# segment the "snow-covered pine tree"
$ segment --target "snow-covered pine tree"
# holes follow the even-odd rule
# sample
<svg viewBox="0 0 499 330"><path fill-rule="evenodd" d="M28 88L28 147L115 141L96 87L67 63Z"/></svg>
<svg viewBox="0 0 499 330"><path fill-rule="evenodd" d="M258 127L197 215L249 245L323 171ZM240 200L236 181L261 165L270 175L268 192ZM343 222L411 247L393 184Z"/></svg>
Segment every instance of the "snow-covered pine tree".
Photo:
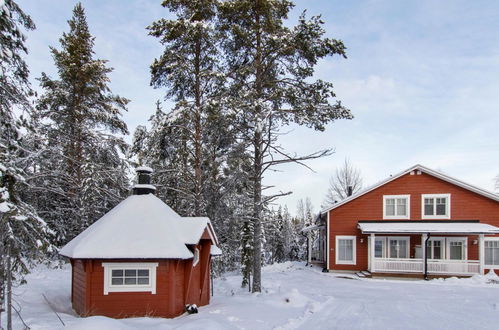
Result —
<svg viewBox="0 0 499 330"><path fill-rule="evenodd" d="M28 80L29 70L22 56L27 51L23 29L30 30L36 28L32 20L13 0L0 1L0 312L4 307L4 299L7 295L7 328L12 330L11 315L11 288L6 288L6 280L27 273L31 264L43 258L45 251L52 248L47 238L52 233L44 221L40 219L29 203L20 196L19 192L25 183L25 160L31 156L31 151L24 148L22 131L29 129L27 117L31 109L29 102L29 97L31 90Z"/></svg>
<svg viewBox="0 0 499 330"><path fill-rule="evenodd" d="M329 149L301 157L287 154L276 144L278 131L281 126L292 122L319 130L324 130L326 124L337 119L352 118L350 111L337 102L332 105L331 100L335 96L332 84L321 80L311 82L317 60L335 54L345 57L345 47L341 41L324 37L325 32L320 16L306 20L304 14L300 17L298 25L290 28L283 23L293 5L289 0L236 0L221 2L220 7L221 28L224 32L224 47L232 92L231 107L239 111L242 134L245 140L250 142L249 147L252 151L253 161L252 214L254 229L253 292L261 292L261 252L262 218L264 203L274 196L262 197L262 179L265 172L270 166L320 157L329 154Z"/></svg>
<svg viewBox="0 0 499 330"><path fill-rule="evenodd" d="M126 110L128 100L112 93L109 87L110 81L108 75L113 69L106 66L107 61L94 58L94 39L89 30L83 6L79 2L74 8L72 18L68 21L69 31L60 38L61 50L51 47L52 54L58 73L58 78L54 79L43 73L40 79L43 95L38 99L37 109L44 140L39 142L45 148L43 159L39 161L37 172L31 184L37 192L43 191L43 198L37 207L57 233L57 244L64 244L118 203L128 193L127 167L121 155L126 152L127 146L120 134L128 134L126 125L121 117L121 112Z"/></svg>
<svg viewBox="0 0 499 330"><path fill-rule="evenodd" d="M175 19L161 19L152 23L148 28L151 36L156 36L164 47L163 54L151 64L151 85L157 88L166 87L166 97L174 100L176 105L169 115L169 120L163 122L162 135L167 138L175 136L181 139L170 139L168 146L171 151L169 157L174 159L171 165L180 166L180 171L175 174L180 176L176 186L170 187L180 193L184 205L175 210L185 215L206 215L206 201L203 191L207 173L205 167L207 160L207 135L215 133L207 130L210 112L220 111L218 92L223 83L223 76L220 72L217 49L218 39L213 23L216 12L216 0L165 0L161 5L175 15Z"/></svg>

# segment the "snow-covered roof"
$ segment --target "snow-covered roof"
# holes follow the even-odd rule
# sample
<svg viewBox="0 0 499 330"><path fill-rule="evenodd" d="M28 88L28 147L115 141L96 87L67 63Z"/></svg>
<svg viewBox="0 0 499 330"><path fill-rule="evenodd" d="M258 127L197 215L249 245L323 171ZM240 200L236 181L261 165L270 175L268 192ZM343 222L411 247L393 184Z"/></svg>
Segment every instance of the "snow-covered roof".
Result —
<svg viewBox="0 0 499 330"><path fill-rule="evenodd" d="M312 224L314 225L310 225L303 227L304 228L300 231L304 233L307 232L321 228L323 228L326 226L322 225Z"/></svg>
<svg viewBox="0 0 499 330"><path fill-rule="evenodd" d="M132 187L134 188L143 189L149 189L156 190L156 187L154 185L150 184L136 184Z"/></svg>
<svg viewBox="0 0 499 330"><path fill-rule="evenodd" d="M185 244L197 244L199 241L204 231L208 226L210 222L209 218L205 217L182 217L182 226Z"/></svg>
<svg viewBox="0 0 499 330"><path fill-rule="evenodd" d="M159 198L152 194L134 195L128 197L62 248L59 254L72 258L162 258L189 259L193 257L193 253L187 248L186 244L197 244L204 230L209 222L209 218L182 218Z"/></svg>
<svg viewBox="0 0 499 330"><path fill-rule="evenodd" d="M397 174L392 176L356 193L349 197L322 210L321 213L322 214L327 212L351 201L390 182L403 176L413 171L420 171L424 173L435 177L473 192L494 200L499 202L499 195L484 189L464 182L448 175L431 169L422 165L417 164Z"/></svg>
<svg viewBox="0 0 499 330"><path fill-rule="evenodd" d="M153 171L153 169L147 166L140 166L135 169L136 172L147 172L152 173Z"/></svg>
<svg viewBox="0 0 499 330"><path fill-rule="evenodd" d="M394 234L410 233L421 234L429 233L450 234L494 234L499 233L499 228L491 225L477 222L457 221L456 222L444 221L435 222L429 221L413 221L401 222L395 221L373 222L358 222L358 228L365 234L373 233Z"/></svg>
<svg viewBox="0 0 499 330"><path fill-rule="evenodd" d="M217 246L215 245L211 245L210 250L210 254L213 256L217 256L222 254L222 250Z"/></svg>

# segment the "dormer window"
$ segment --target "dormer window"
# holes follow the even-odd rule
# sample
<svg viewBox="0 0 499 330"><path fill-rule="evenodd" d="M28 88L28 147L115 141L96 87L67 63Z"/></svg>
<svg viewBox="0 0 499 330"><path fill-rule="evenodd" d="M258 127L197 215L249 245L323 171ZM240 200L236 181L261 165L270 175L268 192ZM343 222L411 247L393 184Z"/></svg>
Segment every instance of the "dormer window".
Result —
<svg viewBox="0 0 499 330"><path fill-rule="evenodd" d="M383 219L410 219L410 195L383 195Z"/></svg>
<svg viewBox="0 0 499 330"><path fill-rule="evenodd" d="M422 219L450 219L450 194L422 194Z"/></svg>

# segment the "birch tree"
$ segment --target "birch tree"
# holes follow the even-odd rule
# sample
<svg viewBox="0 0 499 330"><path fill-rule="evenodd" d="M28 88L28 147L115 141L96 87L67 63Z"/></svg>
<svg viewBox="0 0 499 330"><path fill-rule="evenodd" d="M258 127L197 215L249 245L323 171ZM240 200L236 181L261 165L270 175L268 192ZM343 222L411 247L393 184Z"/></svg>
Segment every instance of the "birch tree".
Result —
<svg viewBox="0 0 499 330"><path fill-rule="evenodd" d="M351 193L356 193L362 189L362 179L360 170L356 168L352 165L348 159L345 159L341 167L337 168L334 173L331 177L329 183L329 187L326 194L325 201L326 206L331 205L338 201L345 199L349 193L349 189L352 189Z"/></svg>

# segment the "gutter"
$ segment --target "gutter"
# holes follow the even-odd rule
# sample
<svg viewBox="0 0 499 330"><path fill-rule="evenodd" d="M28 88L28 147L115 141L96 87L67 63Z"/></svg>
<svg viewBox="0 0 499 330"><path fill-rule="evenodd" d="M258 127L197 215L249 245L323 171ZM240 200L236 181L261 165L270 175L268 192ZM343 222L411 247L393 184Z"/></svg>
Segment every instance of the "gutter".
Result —
<svg viewBox="0 0 499 330"><path fill-rule="evenodd" d="M427 237L425 241L424 247L424 251L423 251L425 255L424 266L424 279L427 280L428 280L428 257L427 248L427 244L430 238L431 234L432 233L427 233Z"/></svg>

